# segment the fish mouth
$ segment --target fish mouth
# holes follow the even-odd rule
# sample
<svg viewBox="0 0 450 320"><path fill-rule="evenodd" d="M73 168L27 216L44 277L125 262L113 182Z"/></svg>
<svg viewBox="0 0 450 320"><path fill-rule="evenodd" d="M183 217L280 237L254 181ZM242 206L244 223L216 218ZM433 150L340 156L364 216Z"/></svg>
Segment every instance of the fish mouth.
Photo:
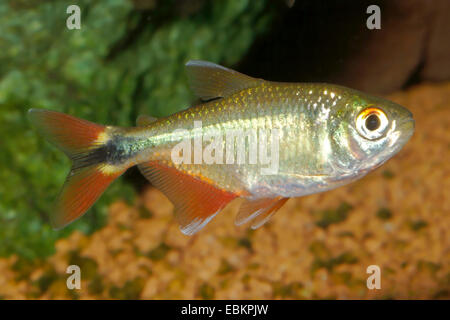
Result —
<svg viewBox="0 0 450 320"><path fill-rule="evenodd" d="M400 122L399 122L397 126L391 136L390 142L391 152L391 156L400 151L413 135L415 128L415 122L412 117Z"/></svg>
<svg viewBox="0 0 450 320"><path fill-rule="evenodd" d="M404 142L406 143L411 137L413 134L415 130L415 120L411 118L404 121L403 121L399 124L399 128L398 131L400 131L400 139Z"/></svg>

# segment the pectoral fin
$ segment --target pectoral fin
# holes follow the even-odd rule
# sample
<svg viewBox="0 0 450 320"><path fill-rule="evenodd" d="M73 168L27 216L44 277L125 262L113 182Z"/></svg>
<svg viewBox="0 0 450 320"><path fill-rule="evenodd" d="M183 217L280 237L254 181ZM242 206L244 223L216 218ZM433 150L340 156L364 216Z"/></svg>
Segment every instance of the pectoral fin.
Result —
<svg viewBox="0 0 450 320"><path fill-rule="evenodd" d="M203 100L208 100L221 97L226 97L247 88L254 87L262 83L264 80L251 77L238 72L210 62L196 60L192 60L186 63L186 69L190 85L195 94Z"/></svg>
<svg viewBox="0 0 450 320"><path fill-rule="evenodd" d="M250 221L252 221L251 229L256 229L265 224L276 211L281 208L284 204L289 198L276 197L278 198L267 198L252 200L246 200L242 203L238 213L236 217L235 224L238 225L244 224Z"/></svg>
<svg viewBox="0 0 450 320"><path fill-rule="evenodd" d="M147 162L138 166L142 174L157 188L164 193L175 206L175 215L180 225L181 231L187 235L192 235L202 228L231 201L238 195L217 188L206 182L179 171L175 168L161 164L157 162Z"/></svg>

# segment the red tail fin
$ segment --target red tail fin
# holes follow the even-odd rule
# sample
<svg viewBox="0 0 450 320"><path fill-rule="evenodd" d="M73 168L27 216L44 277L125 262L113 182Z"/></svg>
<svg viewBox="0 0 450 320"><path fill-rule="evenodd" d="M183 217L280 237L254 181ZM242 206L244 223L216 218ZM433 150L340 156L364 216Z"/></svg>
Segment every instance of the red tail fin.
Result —
<svg viewBox="0 0 450 320"><path fill-rule="evenodd" d="M55 211L50 215L51 223L54 228L62 228L80 217L95 203L111 182L115 180L122 172L111 174L104 173L102 164L76 170L72 169L69 174L59 196L56 206Z"/></svg>
<svg viewBox="0 0 450 320"><path fill-rule="evenodd" d="M104 126L93 123L57 112L39 109L30 109L28 113L30 120L47 139L56 146L64 151L73 163L72 168L67 177L56 204L56 208L50 215L50 219L54 228L61 228L79 218L91 207L113 180L122 174L125 170L121 168L117 168L106 163L106 147L107 137Z"/></svg>

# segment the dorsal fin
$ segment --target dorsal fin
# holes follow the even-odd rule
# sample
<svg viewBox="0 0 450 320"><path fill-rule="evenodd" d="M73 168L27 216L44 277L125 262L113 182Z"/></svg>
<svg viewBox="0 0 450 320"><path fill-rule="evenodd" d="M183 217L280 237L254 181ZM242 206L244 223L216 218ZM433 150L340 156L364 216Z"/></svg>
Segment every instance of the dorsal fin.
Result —
<svg viewBox="0 0 450 320"><path fill-rule="evenodd" d="M139 115L137 118L136 122L138 126L147 126L156 121L158 119L147 115Z"/></svg>
<svg viewBox="0 0 450 320"><path fill-rule="evenodd" d="M148 162L138 165L141 172L154 186L166 195L175 207L175 216L180 224L180 228L183 233L187 235L192 235L202 228L219 212L231 201L238 196L230 192L219 189L206 182L179 171L175 168L156 162Z"/></svg>
<svg viewBox="0 0 450 320"><path fill-rule="evenodd" d="M197 60L191 60L186 63L186 70L190 85L195 94L203 100L209 100L215 98L226 97L247 88L255 87L264 81L264 80L251 77L225 67L210 62Z"/></svg>
<svg viewBox="0 0 450 320"><path fill-rule="evenodd" d="M256 229L258 228L268 221L273 214L275 214L278 209L280 209L289 198L275 197L277 198L267 198L252 200L246 200L242 203L238 213L235 220L235 224L240 225L252 221L251 229Z"/></svg>

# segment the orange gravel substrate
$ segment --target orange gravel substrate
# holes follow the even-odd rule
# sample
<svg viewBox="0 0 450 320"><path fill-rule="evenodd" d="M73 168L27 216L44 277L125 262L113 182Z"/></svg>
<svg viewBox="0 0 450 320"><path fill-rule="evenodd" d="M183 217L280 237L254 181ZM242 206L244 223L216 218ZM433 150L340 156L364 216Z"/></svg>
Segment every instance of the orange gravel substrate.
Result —
<svg viewBox="0 0 450 320"><path fill-rule="evenodd" d="M14 257L0 260L0 298L9 299L25 298L44 299L50 298L81 299L111 298L116 299L273 299L360 298L367 299L450 298L450 83L421 85L393 95L391 99L409 108L416 118L416 132L412 139L400 153L384 165L361 180L333 191L291 200L273 217L270 223L255 231L249 231L248 226L235 227L234 219L240 200L235 201L194 237L183 236L173 218L171 203L158 191L149 187L131 207L120 201L111 206L109 224L90 236L77 232L57 243L55 255L45 260L28 263ZM80 265L82 273L82 290L66 290L66 267L70 264ZM369 265L378 265L381 269L381 290L369 290L366 285L367 276L366 269Z"/></svg>

